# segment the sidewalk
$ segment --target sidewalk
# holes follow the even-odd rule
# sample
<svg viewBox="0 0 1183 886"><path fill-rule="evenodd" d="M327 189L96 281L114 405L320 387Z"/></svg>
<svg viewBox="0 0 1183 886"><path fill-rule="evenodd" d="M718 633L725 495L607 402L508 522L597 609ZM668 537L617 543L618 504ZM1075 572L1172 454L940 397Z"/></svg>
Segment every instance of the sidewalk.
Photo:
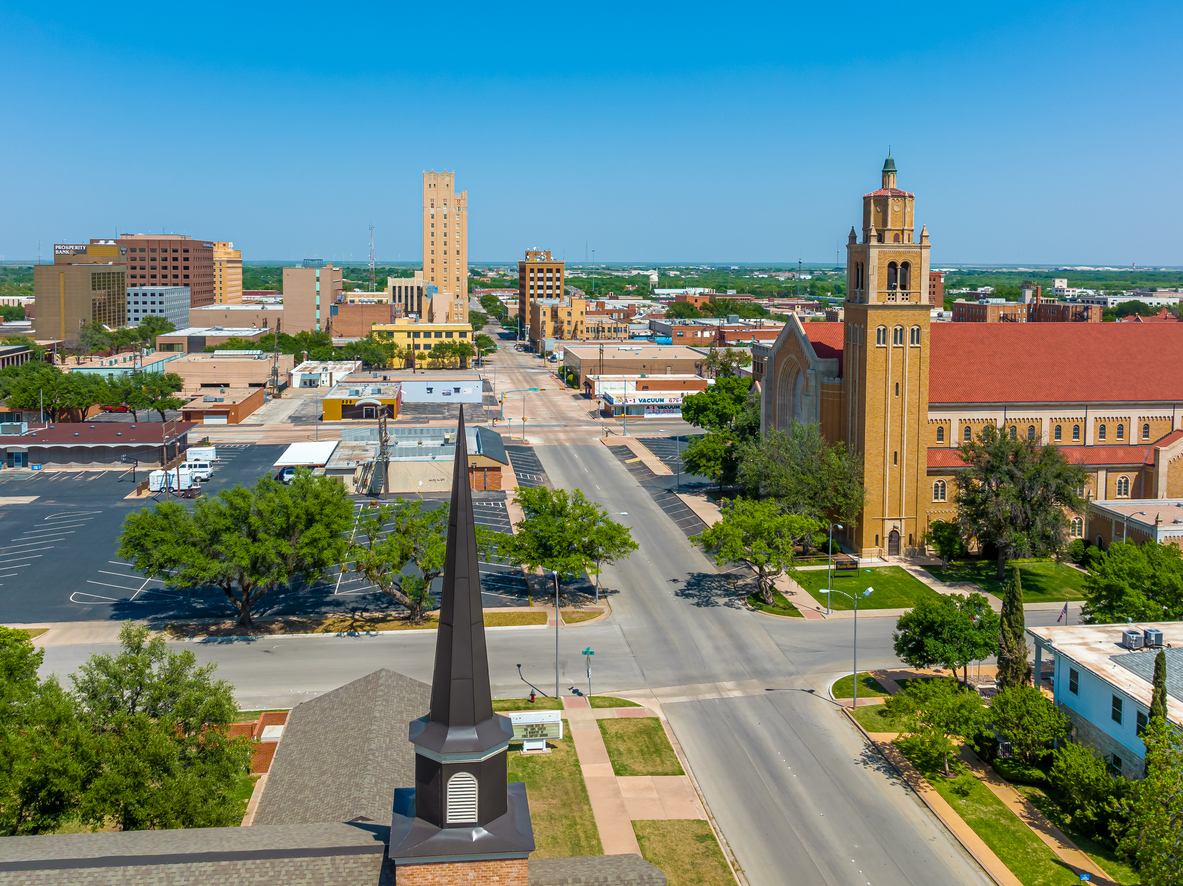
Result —
<svg viewBox="0 0 1183 886"><path fill-rule="evenodd" d="M672 476L674 472L670 469L647 448L635 438L630 436L610 436L598 438L601 443L609 447L614 447L624 445L647 467L657 476Z"/></svg>

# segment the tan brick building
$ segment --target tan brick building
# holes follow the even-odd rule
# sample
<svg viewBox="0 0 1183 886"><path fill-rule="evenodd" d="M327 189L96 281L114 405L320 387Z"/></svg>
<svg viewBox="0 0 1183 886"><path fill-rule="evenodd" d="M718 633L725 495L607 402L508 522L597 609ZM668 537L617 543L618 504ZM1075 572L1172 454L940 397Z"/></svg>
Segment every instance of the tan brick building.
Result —
<svg viewBox="0 0 1183 886"><path fill-rule="evenodd" d="M928 293L920 284L929 279L929 238L925 228L914 238L914 196L896 188L896 168L890 157L882 170L882 188L863 196L863 232L851 231L848 244L848 291L843 322L803 323L794 315L771 348L760 348L762 430L785 429L792 420L819 423L826 439L844 442L863 456L867 504L857 524L839 533L845 545L862 555L893 555L919 549L930 522L955 518L954 477L963 465L957 448L988 424L1062 448L1069 459L1085 465L1090 475L1087 495L1094 500L1183 497L1183 324L1013 323L929 323ZM1089 536L1084 514L1073 523L1073 534ZM1131 364L1131 355L1154 355L1150 363Z"/></svg>
<svg viewBox="0 0 1183 886"><path fill-rule="evenodd" d="M234 249L232 242L214 242L213 247L214 293L214 304L239 304L242 300L242 251Z"/></svg>
<svg viewBox="0 0 1183 886"><path fill-rule="evenodd" d="M423 172L423 278L425 283L435 286L437 296L458 304L460 308L448 308L441 304L433 308L433 319L440 323L458 319L460 309L467 315L468 285L467 253L468 249L468 232L467 191L455 192L454 172L437 172L433 171Z"/></svg>
<svg viewBox="0 0 1183 886"><path fill-rule="evenodd" d="M553 259L549 251L539 250L526 250L524 259L519 261L518 315L525 331L529 329L532 304L539 299L557 299L563 297L565 290L565 262Z"/></svg>
<svg viewBox="0 0 1183 886"><path fill-rule="evenodd" d="M316 259L306 259L300 267L283 267L283 333L294 334L300 331L321 331L325 329L329 320L331 307L337 305L339 297L343 292L342 269Z"/></svg>
<svg viewBox="0 0 1183 886"><path fill-rule="evenodd" d="M126 249L113 241L84 244L54 244L54 264L36 265L34 269L35 326L37 338L77 343L80 328L86 323L95 322L114 328L127 324L127 276Z"/></svg>
<svg viewBox="0 0 1183 886"><path fill-rule="evenodd" d="M191 307L198 307L215 303L214 242L194 239L184 235L123 234L116 242L127 250L128 286L189 286ZM109 242L92 238L92 243Z"/></svg>

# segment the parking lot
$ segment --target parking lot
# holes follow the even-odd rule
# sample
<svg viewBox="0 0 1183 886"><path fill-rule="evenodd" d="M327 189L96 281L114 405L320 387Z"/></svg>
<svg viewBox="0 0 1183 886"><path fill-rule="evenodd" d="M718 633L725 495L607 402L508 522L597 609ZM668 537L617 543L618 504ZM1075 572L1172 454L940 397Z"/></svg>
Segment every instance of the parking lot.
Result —
<svg viewBox="0 0 1183 886"><path fill-rule="evenodd" d="M526 487L551 486L546 473L532 446L521 444L504 443L504 446L513 468L519 486Z"/></svg>

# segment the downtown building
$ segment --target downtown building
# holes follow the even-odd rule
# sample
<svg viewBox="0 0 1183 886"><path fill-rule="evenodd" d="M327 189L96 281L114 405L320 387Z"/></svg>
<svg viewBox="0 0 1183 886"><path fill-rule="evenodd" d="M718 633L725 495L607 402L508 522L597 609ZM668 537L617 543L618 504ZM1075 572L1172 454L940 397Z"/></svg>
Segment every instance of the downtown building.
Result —
<svg viewBox="0 0 1183 886"><path fill-rule="evenodd" d="M127 285L143 287L189 286L191 308L215 304L214 242L194 239L184 235L124 234L115 242L126 250ZM91 244L112 242L92 239ZM241 274L238 285L241 290Z"/></svg>
<svg viewBox="0 0 1183 886"><path fill-rule="evenodd" d="M442 323L466 321L468 312L468 270L467 266L468 232L467 191L455 192L454 172L437 172L433 171L423 172L422 218L423 284L436 287L427 314L433 322Z"/></svg>
<svg viewBox="0 0 1183 886"><path fill-rule="evenodd" d="M81 328L88 323L99 323L111 329L127 325L127 297L128 269L125 247L112 240L79 244L54 244L54 264L39 264L34 267L35 335L38 339L77 343Z"/></svg>

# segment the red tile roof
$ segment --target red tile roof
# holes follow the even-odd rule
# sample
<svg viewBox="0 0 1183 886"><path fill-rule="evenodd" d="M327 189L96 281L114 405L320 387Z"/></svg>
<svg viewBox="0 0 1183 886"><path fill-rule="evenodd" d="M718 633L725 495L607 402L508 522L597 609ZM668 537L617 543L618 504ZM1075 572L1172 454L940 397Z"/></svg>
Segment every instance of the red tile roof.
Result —
<svg viewBox="0 0 1183 886"><path fill-rule="evenodd" d="M1087 466L1119 465L1124 466L1153 464L1153 453L1156 445L1163 445L1160 440L1160 444L1125 446L1072 446L1060 447L1061 451L1070 462ZM927 455L927 468L959 468L964 466L959 449L950 447L928 448Z"/></svg>
<svg viewBox="0 0 1183 886"><path fill-rule="evenodd" d="M890 196L913 197L913 194L899 189L891 188L881 188L863 195L868 197L873 196Z"/></svg>
<svg viewBox="0 0 1183 886"><path fill-rule="evenodd" d="M839 366L839 378L843 375L844 362L843 358L844 326L843 322L824 322L818 321L803 323L804 330L817 356L822 359L837 359Z"/></svg>
<svg viewBox="0 0 1183 886"><path fill-rule="evenodd" d="M931 328L930 403L1012 403L1183 402L1183 324L1115 324L1057 323L987 324L934 323Z"/></svg>

